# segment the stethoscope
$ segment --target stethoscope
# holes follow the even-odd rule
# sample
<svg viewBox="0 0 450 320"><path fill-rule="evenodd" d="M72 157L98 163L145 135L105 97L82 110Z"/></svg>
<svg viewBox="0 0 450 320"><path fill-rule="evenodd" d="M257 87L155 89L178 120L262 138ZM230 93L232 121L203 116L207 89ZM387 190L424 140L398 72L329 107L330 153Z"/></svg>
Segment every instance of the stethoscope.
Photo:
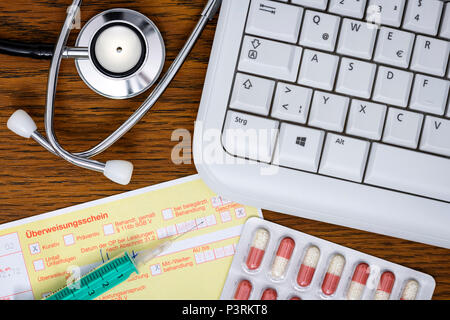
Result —
<svg viewBox="0 0 450 320"><path fill-rule="evenodd" d="M44 123L46 131L46 138L41 134L32 118L24 110L17 110L12 114L7 123L9 129L20 136L33 139L50 152L77 166L102 173L109 179L124 186L130 182L133 170L133 163L122 160L111 160L104 163L90 159L106 150L132 128L149 111L165 90L180 68L208 21L212 19L222 0L208 0L199 20L195 28L176 58L145 101L121 126L105 139L89 150L77 153L68 152L59 144L54 132L54 102L59 70L62 58L74 58L77 70L81 78L92 90L108 98L121 99L131 98L143 92L152 86L161 74L165 59L165 48L163 39L156 25L149 19L136 11L125 9L111 9L97 15L87 22L79 33L75 47L67 47L66 43L74 22L79 12L82 0L74 0L67 12L66 18L53 53L49 72Z"/></svg>

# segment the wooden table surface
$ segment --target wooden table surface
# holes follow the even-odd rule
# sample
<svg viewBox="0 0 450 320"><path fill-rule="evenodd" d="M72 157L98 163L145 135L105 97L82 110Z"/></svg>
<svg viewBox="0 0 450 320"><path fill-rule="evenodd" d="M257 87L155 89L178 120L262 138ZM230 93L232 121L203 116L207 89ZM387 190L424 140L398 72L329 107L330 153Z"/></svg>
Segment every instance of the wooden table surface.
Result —
<svg viewBox="0 0 450 320"><path fill-rule="evenodd" d="M14 110L21 108L29 112L42 132L46 85L49 62L0 55L0 224L11 221L190 175L197 173L194 164L175 165L171 160L171 150L178 142L170 140L174 129L185 128L192 133L199 103L215 28L216 19L207 26L188 59L164 95L142 121L118 142L97 158L103 161L111 159L123 159L132 161L135 167L132 182L127 186L120 186L110 182L100 174L75 167L49 153L31 140L26 140L15 135L6 128L7 119ZM108 135L112 129L117 127L145 100L145 95L126 101L109 100L93 93L78 77L73 61L67 60L62 63L58 89L55 127L59 140L63 146L72 151L86 150ZM450 299L450 250L430 246L272 212L264 211L265 218L288 227L427 273L435 277L437 284L433 299ZM116 7L124 7L137 10L151 18L159 28L165 40L167 52L166 68L176 55L194 26L206 0L161 0L115 1L97 0L87 2L82 6L81 15L83 23L96 14L104 10ZM17 0L0 2L0 38L4 39L52 43L56 40L70 0ZM77 33L76 29L71 37L72 44Z"/></svg>

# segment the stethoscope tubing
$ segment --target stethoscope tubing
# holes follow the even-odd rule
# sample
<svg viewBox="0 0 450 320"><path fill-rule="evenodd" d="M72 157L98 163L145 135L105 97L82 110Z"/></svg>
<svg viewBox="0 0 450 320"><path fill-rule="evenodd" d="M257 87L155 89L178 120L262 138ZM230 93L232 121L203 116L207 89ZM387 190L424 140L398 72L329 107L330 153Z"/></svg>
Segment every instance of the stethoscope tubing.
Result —
<svg viewBox="0 0 450 320"><path fill-rule="evenodd" d="M72 22L83 0L74 0L61 30L52 60L49 72L45 115L44 119L47 139L36 130L31 137L39 144L50 152L77 166L94 171L103 172L105 168L105 163L90 159L106 150L124 135L141 120L144 115L148 112L164 92L179 70L202 32L208 21L212 19L222 0L209 0L205 7L197 24L187 41L165 74L141 106L117 129L105 139L92 148L86 151L77 153L71 153L67 151L59 144L55 134L53 125L54 119L54 106L56 89L61 61L66 45L67 40L70 33Z"/></svg>

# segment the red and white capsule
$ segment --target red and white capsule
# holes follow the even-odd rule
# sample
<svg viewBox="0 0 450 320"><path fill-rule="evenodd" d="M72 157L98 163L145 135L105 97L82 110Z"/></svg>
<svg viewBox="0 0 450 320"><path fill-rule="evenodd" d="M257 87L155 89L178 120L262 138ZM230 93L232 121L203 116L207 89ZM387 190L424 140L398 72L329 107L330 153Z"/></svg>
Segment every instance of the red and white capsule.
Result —
<svg viewBox="0 0 450 320"><path fill-rule="evenodd" d="M252 244L247 257L246 263L248 270L255 270L259 268L263 259L270 237L269 232L264 229L258 229L255 233Z"/></svg>
<svg viewBox="0 0 450 320"><path fill-rule="evenodd" d="M320 256L320 250L315 246L310 246L306 252L298 273L297 278L297 282L299 286L304 287L308 287L312 281Z"/></svg>
<svg viewBox="0 0 450 320"><path fill-rule="evenodd" d="M370 268L368 264L364 263L359 263L355 269L347 294L347 299L352 300L360 300L364 291L368 278L370 274Z"/></svg>
<svg viewBox="0 0 450 320"><path fill-rule="evenodd" d="M415 280L409 280L405 285L400 300L415 300L419 289L419 285L417 281Z"/></svg>
<svg viewBox="0 0 450 320"><path fill-rule="evenodd" d="M388 271L386 271L381 275L378 287L375 293L374 300L389 300L391 292L395 282L395 276L392 272Z"/></svg>
<svg viewBox="0 0 450 320"><path fill-rule="evenodd" d="M243 280L238 284L234 297L235 300L248 300L250 296L252 289L252 284L247 280Z"/></svg>
<svg viewBox="0 0 450 320"><path fill-rule="evenodd" d="M291 238L287 237L282 239L279 245L271 270L271 274L273 278L278 279L282 278L286 272L287 266L292 255L293 251L295 247L295 241Z"/></svg>
<svg viewBox="0 0 450 320"><path fill-rule="evenodd" d="M331 260L326 274L322 284L322 291L324 294L329 296L335 293L339 283L345 264L345 258L339 254L335 254Z"/></svg>
<svg viewBox="0 0 450 320"><path fill-rule="evenodd" d="M276 290L269 288L265 290L264 291L261 297L261 300L277 300L277 294Z"/></svg>

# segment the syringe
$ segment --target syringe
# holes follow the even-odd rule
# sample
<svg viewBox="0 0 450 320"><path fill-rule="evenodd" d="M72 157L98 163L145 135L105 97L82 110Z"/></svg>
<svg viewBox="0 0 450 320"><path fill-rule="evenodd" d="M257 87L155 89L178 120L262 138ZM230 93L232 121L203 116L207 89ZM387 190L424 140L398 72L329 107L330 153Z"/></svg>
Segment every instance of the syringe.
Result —
<svg viewBox="0 0 450 320"><path fill-rule="evenodd" d="M198 227L198 225L175 237L167 239L156 247L142 251L134 258L130 257L128 253L126 252L119 256L102 264L78 280L47 297L43 300L91 300L105 293L121 283L125 282L133 273L138 273L138 266L144 265L164 252L177 240L181 237ZM203 223L202 221L199 225Z"/></svg>

